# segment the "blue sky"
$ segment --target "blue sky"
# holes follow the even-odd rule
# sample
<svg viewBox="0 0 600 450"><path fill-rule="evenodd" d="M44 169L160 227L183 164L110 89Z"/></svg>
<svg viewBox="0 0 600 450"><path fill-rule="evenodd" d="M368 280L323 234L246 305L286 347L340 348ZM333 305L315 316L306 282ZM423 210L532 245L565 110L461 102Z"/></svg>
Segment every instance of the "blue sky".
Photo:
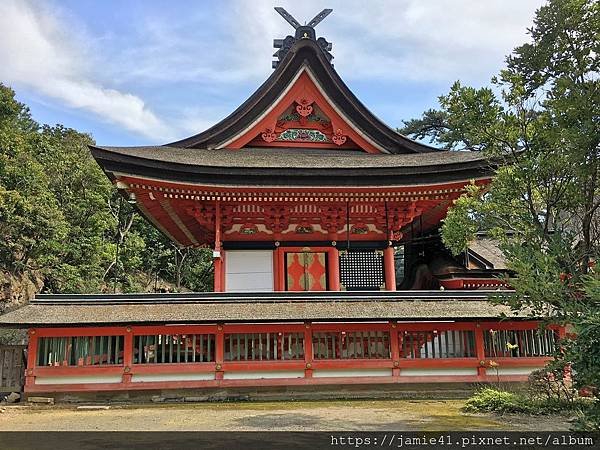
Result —
<svg viewBox="0 0 600 450"><path fill-rule="evenodd" d="M502 67L505 56L516 46L527 40L526 30L542 0L429 0L265 1L260 0L192 1L0 0L0 62L0 81L14 88L19 100L29 104L36 121L52 124L59 123L91 134L102 145L129 145L162 144L200 132L227 115L248 97L271 73L272 40L292 33L291 28L272 8L282 5L301 22L308 21L323 8L330 7L335 11L317 27L317 33L332 42L335 68L361 101L390 126L395 127L425 110L437 106L437 97L446 92L455 80L478 86L485 84Z"/></svg>

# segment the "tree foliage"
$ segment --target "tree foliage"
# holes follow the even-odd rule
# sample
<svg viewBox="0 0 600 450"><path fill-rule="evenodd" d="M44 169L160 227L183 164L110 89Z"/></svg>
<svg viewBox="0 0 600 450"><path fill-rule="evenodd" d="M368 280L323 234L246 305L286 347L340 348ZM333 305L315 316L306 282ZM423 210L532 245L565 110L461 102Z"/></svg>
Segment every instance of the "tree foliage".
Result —
<svg viewBox="0 0 600 450"><path fill-rule="evenodd" d="M432 137L437 144L452 149L478 150L485 154L496 169L494 180L485 189L474 185L451 208L442 228L443 241L455 253L462 252L477 230L486 230L499 240L509 267L516 275L509 281L518 295L503 299L516 309L527 307L533 314L572 324L577 334L564 358L573 362L578 383L600 384L600 370L597 353L589 348L591 337L594 347L599 348L598 321L600 305L595 268L600 246L600 190L599 186L600 138L600 3L590 0L551 0L536 12L530 42L518 47L507 57L505 70L491 80L490 87L474 88L455 83L448 94L440 97L440 112L427 111L421 119L423 130L404 128L416 137ZM407 121L405 125L417 125L419 121ZM443 127L435 121L443 118Z"/></svg>
<svg viewBox="0 0 600 450"><path fill-rule="evenodd" d="M178 248L143 219L117 192L90 155L88 147L93 141L90 136L59 125L53 127L36 123L25 105L16 101L14 91L0 83L0 268L5 276L34 272L44 277L44 291L59 293L83 293L105 291L137 291L175 289L207 290L210 285L210 258L205 250Z"/></svg>

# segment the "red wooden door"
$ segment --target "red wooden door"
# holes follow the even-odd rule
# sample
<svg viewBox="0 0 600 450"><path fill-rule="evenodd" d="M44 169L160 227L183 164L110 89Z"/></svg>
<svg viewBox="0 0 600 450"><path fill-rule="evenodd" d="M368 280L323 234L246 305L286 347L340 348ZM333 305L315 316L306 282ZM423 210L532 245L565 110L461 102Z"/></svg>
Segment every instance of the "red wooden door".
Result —
<svg viewBox="0 0 600 450"><path fill-rule="evenodd" d="M325 291L327 288L326 263L326 254L323 252L291 252L286 254L286 287L288 291Z"/></svg>

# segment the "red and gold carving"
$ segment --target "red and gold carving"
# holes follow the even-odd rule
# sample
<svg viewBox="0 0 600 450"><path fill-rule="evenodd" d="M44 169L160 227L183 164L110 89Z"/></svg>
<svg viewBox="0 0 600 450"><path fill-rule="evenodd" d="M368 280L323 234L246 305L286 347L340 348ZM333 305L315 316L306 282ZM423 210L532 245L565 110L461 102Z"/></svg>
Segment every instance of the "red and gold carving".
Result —
<svg viewBox="0 0 600 450"><path fill-rule="evenodd" d="M215 214L215 207L210 204L200 204L200 205L192 207L187 208L186 211L189 215L195 218L198 223L202 226L207 228L211 228L214 224Z"/></svg>
<svg viewBox="0 0 600 450"><path fill-rule="evenodd" d="M351 233L359 235L368 234L369 230L369 226L364 223L360 222L351 227Z"/></svg>
<svg viewBox="0 0 600 450"><path fill-rule="evenodd" d="M308 222L304 221L302 222L296 226L295 231L298 234L310 234L314 232L312 225Z"/></svg>
<svg viewBox="0 0 600 450"><path fill-rule="evenodd" d="M272 128L267 128L261 135L262 139L266 142L272 142L276 140L278 135L274 131Z"/></svg>
<svg viewBox="0 0 600 450"><path fill-rule="evenodd" d="M240 229L240 233L246 235L256 234L258 231L258 227L255 225L251 223L246 223L242 225Z"/></svg>
<svg viewBox="0 0 600 450"><path fill-rule="evenodd" d="M346 209L342 207L338 206L329 206L325 207L321 207L320 210L322 220L321 223L321 227L325 229L329 233L336 233L344 227L346 220Z"/></svg>
<svg viewBox="0 0 600 450"><path fill-rule="evenodd" d="M265 224L269 229L275 233L281 233L287 229L289 225L290 207L280 206L265 207Z"/></svg>
<svg viewBox="0 0 600 450"><path fill-rule="evenodd" d="M331 139L336 145L340 146L344 144L346 142L347 138L343 133L342 129L337 129L334 133Z"/></svg>
<svg viewBox="0 0 600 450"><path fill-rule="evenodd" d="M296 110L301 117L307 117L313 112L313 108L312 106L313 100L311 100L306 98L296 99L297 107L296 105Z"/></svg>

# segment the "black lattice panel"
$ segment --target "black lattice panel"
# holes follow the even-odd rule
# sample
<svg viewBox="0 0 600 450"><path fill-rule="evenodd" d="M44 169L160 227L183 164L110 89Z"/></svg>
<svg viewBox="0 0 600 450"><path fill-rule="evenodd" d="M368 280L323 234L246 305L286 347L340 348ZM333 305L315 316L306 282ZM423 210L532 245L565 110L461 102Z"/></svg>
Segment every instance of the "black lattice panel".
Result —
<svg viewBox="0 0 600 450"><path fill-rule="evenodd" d="M340 254L340 270L341 284L348 290L379 290L381 286L385 283L383 256L382 252L368 251L355 251Z"/></svg>

